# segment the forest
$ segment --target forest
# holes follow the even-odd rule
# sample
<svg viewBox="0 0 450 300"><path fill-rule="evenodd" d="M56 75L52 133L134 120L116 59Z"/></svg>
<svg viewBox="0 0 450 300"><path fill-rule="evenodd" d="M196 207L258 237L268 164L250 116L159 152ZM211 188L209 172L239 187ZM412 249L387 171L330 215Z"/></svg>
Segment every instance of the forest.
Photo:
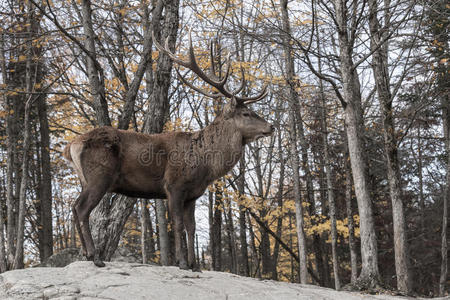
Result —
<svg viewBox="0 0 450 300"><path fill-rule="evenodd" d="M219 115L229 99L206 97L191 86L215 93L208 84L175 63L154 44L164 44L179 57L187 57L190 36L199 67L206 72L213 62L220 67L229 55L231 63L230 87L236 88L244 77L243 96L254 96L267 84L268 97L248 106L276 128L273 134L248 144L239 162L232 171L212 184L196 203L196 260L203 270L223 271L256 278L317 285L330 288L372 291L391 290L398 294L431 297L448 295L450 282L448 274L448 200L450 196L450 55L449 34L450 4L444 0L217 0L66 0L2 0L0 7L0 272L34 266L65 249L81 247L71 208L81 191L80 181L63 156L64 147L77 136L99 126L106 126L152 134L174 131L192 132L206 127ZM143 263L175 264L173 231L166 200L134 198L112 193L106 195L92 213L90 221L93 238L102 258L108 262L116 252L128 253ZM210 52L210 46L216 49L214 57Z"/></svg>

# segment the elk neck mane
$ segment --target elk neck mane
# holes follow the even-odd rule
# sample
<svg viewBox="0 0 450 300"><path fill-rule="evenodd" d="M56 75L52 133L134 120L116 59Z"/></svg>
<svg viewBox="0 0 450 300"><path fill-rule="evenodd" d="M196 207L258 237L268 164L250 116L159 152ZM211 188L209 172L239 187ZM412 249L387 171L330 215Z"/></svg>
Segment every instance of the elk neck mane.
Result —
<svg viewBox="0 0 450 300"><path fill-rule="evenodd" d="M218 116L211 124L200 130L192 133L191 140L191 151L195 151L199 156L203 157L206 164L211 173L210 176L215 179L224 175L238 162L242 154L244 145L243 138L240 132L233 121L234 120L223 118L222 116Z"/></svg>

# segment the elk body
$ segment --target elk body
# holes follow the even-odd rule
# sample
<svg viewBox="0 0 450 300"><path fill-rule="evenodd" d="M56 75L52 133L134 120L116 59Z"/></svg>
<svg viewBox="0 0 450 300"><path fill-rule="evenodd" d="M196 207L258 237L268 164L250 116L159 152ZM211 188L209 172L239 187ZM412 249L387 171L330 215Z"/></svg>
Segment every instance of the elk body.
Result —
<svg viewBox="0 0 450 300"><path fill-rule="evenodd" d="M246 144L258 138L272 134L274 127L248 108L247 104L260 100L266 95L265 88L258 96L245 98L236 96L244 85L244 79L238 91L230 92L225 85L228 78L230 68L229 64L224 78L216 78L213 62L210 74L206 75L197 65L190 40L190 61L181 60L168 50L167 41L165 47L155 43L157 48L171 57L175 62L188 68L209 84L216 88L218 93L207 93L187 83L191 87L204 94L214 98L225 97L230 99L219 116L209 125L200 131L192 132L172 132L157 134L145 134L106 127L97 128L76 138L64 149L64 156L71 164L81 181L82 191L73 206L73 214L82 245L84 255L100 267L104 265L95 248L89 225L89 215L107 192L114 192L133 197L150 198L167 198L175 235L176 259L180 268L196 270L194 250L195 220L194 216L195 200L203 194L207 186L230 171L238 161ZM187 260L183 244L184 229L187 233Z"/></svg>

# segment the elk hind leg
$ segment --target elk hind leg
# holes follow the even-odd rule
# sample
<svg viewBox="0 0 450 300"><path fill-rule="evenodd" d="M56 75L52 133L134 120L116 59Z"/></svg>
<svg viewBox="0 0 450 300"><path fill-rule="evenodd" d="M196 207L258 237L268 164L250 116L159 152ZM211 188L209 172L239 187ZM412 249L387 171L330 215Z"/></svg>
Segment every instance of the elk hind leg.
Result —
<svg viewBox="0 0 450 300"><path fill-rule="evenodd" d="M187 246L188 254L188 267L195 271L200 272L200 268L196 262L195 253L195 200L191 200L185 204L184 211L184 224L187 232L188 240Z"/></svg>
<svg viewBox="0 0 450 300"><path fill-rule="evenodd" d="M87 252L86 256L89 260L93 260L94 264L99 267L106 266L100 258L98 251L96 251L92 236L90 229L89 221L89 217L91 212L98 204L108 189L110 184L110 179L107 177L101 181L104 181L87 187L87 192L88 196L81 199L74 208L75 208L77 217L78 218L82 234L84 238Z"/></svg>
<svg viewBox="0 0 450 300"><path fill-rule="evenodd" d="M74 220L79 236L82 248L83 254L83 256L87 256L87 252L86 243L82 232L81 227L76 208L79 204L81 202L85 202L84 198L88 197L87 191L83 190L75 202L72 207L72 212Z"/></svg>

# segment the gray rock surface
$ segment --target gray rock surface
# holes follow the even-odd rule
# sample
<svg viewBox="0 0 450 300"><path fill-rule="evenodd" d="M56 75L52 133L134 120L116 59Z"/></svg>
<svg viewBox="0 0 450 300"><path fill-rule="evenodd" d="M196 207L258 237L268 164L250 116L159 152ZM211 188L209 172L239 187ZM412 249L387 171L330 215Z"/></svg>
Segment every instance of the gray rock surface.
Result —
<svg viewBox="0 0 450 300"><path fill-rule="evenodd" d="M63 268L51 267L44 268L40 267L9 271L0 275L0 299L58 299L62 300L77 299L83 300L94 299L123 299L127 300L148 299L182 299L209 300L218 299L225 300L250 299L263 300L274 299L278 300L289 299L321 299L346 300L369 299L406 299L406 298L381 295L365 295L356 293L342 292L310 285L304 285L247 278L227 273L206 271L199 273L181 270L176 267L166 267L120 262L106 263L106 268L97 268L89 261L77 261Z"/></svg>

